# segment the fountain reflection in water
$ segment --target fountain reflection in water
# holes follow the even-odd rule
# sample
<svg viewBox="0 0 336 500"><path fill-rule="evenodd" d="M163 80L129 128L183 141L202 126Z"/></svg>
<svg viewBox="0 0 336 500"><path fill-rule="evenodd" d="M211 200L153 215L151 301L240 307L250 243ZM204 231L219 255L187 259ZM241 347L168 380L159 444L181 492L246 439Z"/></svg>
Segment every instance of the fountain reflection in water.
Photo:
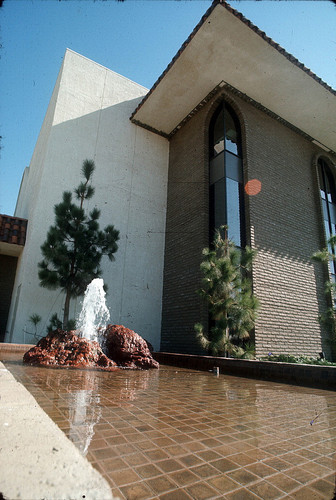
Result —
<svg viewBox="0 0 336 500"><path fill-rule="evenodd" d="M98 388L98 384L94 372L84 372L85 376L84 382L84 386L91 386L91 389L82 389L71 392L68 399L69 411L69 422L70 426L69 431L69 439L74 442L84 456L86 455L90 444L95 432L94 427L99 421L101 417L100 397Z"/></svg>
<svg viewBox="0 0 336 500"><path fill-rule="evenodd" d="M77 329L81 331L80 335L90 340L98 341L98 333L100 328L105 328L108 323L110 318L110 314L106 304L105 296L106 294L103 287L104 283L102 278L95 278L88 286L85 292L82 309L77 322Z"/></svg>

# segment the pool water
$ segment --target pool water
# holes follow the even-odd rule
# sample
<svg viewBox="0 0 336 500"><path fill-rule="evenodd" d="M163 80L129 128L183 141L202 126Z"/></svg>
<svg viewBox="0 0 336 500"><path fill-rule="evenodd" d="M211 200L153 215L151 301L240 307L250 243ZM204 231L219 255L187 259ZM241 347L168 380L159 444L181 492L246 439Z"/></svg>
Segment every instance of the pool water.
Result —
<svg viewBox="0 0 336 500"><path fill-rule="evenodd" d="M32 394L43 409L109 482L114 495L122 499L158 499L165 500L204 499L275 499L280 498L333 499L335 490L336 448L336 396L334 392L229 376L165 366L161 366L160 370L140 371L121 370L113 373L89 370L42 368L23 365L20 354L1 353L2 360L10 371Z"/></svg>

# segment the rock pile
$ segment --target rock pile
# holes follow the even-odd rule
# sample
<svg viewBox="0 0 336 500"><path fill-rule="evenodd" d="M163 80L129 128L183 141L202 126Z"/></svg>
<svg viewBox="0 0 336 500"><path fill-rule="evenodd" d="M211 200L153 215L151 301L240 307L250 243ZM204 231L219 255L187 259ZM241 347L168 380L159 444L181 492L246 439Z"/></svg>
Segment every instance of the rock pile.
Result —
<svg viewBox="0 0 336 500"><path fill-rule="evenodd" d="M88 340L78 336L78 332L74 331L69 332L59 329L49 333L46 337L42 338L34 347L24 354L23 361L29 364L48 366L59 365L57 366L84 368L97 368L109 369L117 367L116 363L107 357L103 352L98 342Z"/></svg>
<svg viewBox="0 0 336 500"><path fill-rule="evenodd" d="M104 334L104 350L107 356L115 361L118 366L129 368L139 368L144 369L159 368L159 363L153 359L146 341L139 335L135 332L121 325L108 325Z"/></svg>
<svg viewBox="0 0 336 500"><path fill-rule="evenodd" d="M97 368L110 371L119 367L134 369L138 368L143 369L158 368L159 364L153 358L146 342L142 337L133 331L121 325L108 325L102 336L103 340L103 351L98 342L88 340L79 336L77 331L73 331L67 332L60 329L50 332L47 336L43 338L32 348L24 354L23 361L28 364L34 365L51 366L57 366L81 368Z"/></svg>

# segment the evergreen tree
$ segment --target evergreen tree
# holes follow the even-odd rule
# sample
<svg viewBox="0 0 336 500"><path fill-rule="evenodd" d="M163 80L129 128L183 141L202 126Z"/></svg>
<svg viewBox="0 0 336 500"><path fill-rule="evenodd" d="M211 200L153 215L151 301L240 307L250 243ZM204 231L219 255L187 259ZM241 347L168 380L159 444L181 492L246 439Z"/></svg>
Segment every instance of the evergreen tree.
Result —
<svg viewBox="0 0 336 500"><path fill-rule="evenodd" d="M319 315L319 320L321 324L325 326L329 334L329 342L331 350L331 361L336 360L336 300L335 302L336 294L336 283L329 280L327 280L325 284L325 293L328 306L325 312ZM314 253L312 259L318 262L322 262L326 264L329 262L336 261L336 256L335 252L336 248L336 235L332 235L328 240L328 247Z"/></svg>
<svg viewBox="0 0 336 500"><path fill-rule="evenodd" d="M112 225L108 225L103 231L99 229L99 222L100 212L96 207L86 216L83 206L85 200L92 198L95 189L89 184L95 169L94 160L84 160L81 172L85 180L74 191L79 204L75 204L72 199L72 193L67 191L63 193L62 202L54 206L55 218L55 224L49 228L46 239L41 248L43 259L38 265L39 269L38 274L41 286L52 290L60 288L65 292L65 296L63 320L63 328L68 327L70 298L82 295L90 282L95 278L100 277L102 272L100 266L102 256L107 255L110 261L114 260L114 253L118 250L117 242L119 238L119 232Z"/></svg>
<svg viewBox="0 0 336 500"><path fill-rule="evenodd" d="M250 331L254 326L258 304L257 298L253 295L251 281L248 275L251 269L255 251L248 247L242 252L237 249L232 241L228 239L226 226L222 226L215 234L213 245L213 249L205 248L203 251L204 259L200 266L203 275L202 288L197 292L207 301L209 314L209 327L208 332L204 331L203 325L199 323L195 325L196 336L200 344L212 355L223 355L227 353L237 356L242 356L244 352L242 345L249 337Z"/></svg>

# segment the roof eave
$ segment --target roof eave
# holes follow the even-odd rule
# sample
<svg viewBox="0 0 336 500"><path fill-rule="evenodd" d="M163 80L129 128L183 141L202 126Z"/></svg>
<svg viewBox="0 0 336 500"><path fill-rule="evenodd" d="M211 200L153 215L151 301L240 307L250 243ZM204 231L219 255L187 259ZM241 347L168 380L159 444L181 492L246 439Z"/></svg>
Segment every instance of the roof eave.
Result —
<svg viewBox="0 0 336 500"><path fill-rule="evenodd" d="M329 103L330 99L336 107L336 92L312 72L238 12L224 2L215 1L202 18L191 34L149 92L141 102L131 116L131 121L165 137L170 137L183 120L190 115L193 111L219 83L224 78L217 78L215 74L212 83L210 74L205 86L205 76L203 80L203 87L199 85L199 93L192 102L185 74L187 66L182 64L186 60L191 59L192 49L197 54L197 44L203 37L209 48L213 48L209 35L206 30L211 21L216 29L216 17L221 16L217 24L217 30L227 22L226 28L238 20L235 24L236 28L240 29L247 41L253 40L256 45L262 48L264 59L264 67L260 66L258 75L256 71L254 84L256 88L269 79L269 84L271 89L272 66L277 67L279 60L284 68L291 73L292 85L297 81L300 85L304 84L308 97L304 103L312 96L317 105L314 110L316 123L315 130L321 130L325 111L330 109ZM270 101L263 102L262 92L255 92L251 99L297 129L302 129L303 133L320 143L327 149L334 151L336 147L336 138L330 137L325 141L323 134L316 135L313 128L305 130L298 122L293 124L286 114L286 105L273 110ZM160 93L163 88L168 90L170 83L172 87L182 89L178 94L184 102L185 107L183 116L170 116L170 123L167 118L168 112L174 106L169 106L169 99L173 105L178 98L172 93L170 97L164 92L165 100L163 113L161 108ZM290 86L284 78L279 84L279 95L282 100L290 99L291 91ZM237 86L236 90L243 95L250 95L248 91ZM234 87L234 71L230 68L225 70L232 73L232 79L228 84ZM248 68L242 67L239 71L251 77ZM318 100L324 101L319 115ZM307 125L306 116L302 115L302 124ZM220 14L222 7L230 16ZM222 35L225 30L219 31L220 38L225 39ZM197 93L197 82L192 90ZM241 60L246 62L241 49L242 56ZM293 108L288 103L288 111ZM212 14L217 7L216 13ZM162 117L158 118L161 113Z"/></svg>

